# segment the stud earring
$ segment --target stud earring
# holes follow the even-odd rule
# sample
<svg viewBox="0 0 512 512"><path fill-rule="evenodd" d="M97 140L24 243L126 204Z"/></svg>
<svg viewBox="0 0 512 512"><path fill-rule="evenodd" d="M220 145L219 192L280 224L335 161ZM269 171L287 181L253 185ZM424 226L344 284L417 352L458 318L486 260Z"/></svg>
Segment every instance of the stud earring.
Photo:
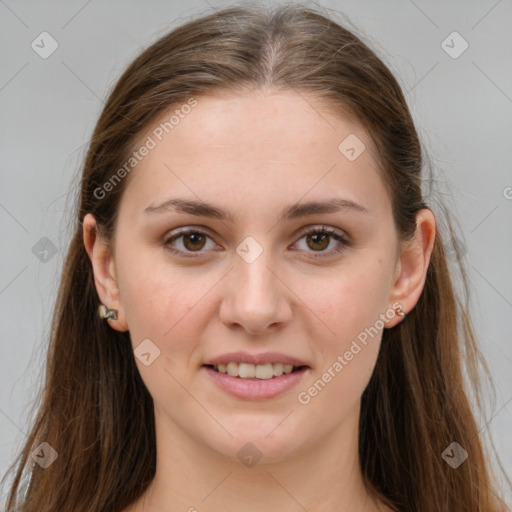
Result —
<svg viewBox="0 0 512 512"><path fill-rule="evenodd" d="M106 319L110 318L114 320L118 319L117 318L117 310L115 309L110 309L103 304L101 304L98 309L98 313L100 318L102 319Z"/></svg>
<svg viewBox="0 0 512 512"><path fill-rule="evenodd" d="M402 311L402 307L401 305L396 308L395 309L396 314L403 317L407 315Z"/></svg>

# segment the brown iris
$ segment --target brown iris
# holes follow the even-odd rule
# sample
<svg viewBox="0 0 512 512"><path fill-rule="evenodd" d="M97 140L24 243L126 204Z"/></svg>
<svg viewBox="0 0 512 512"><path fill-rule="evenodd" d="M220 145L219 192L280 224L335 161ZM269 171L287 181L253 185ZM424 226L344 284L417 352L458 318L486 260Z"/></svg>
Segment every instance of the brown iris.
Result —
<svg viewBox="0 0 512 512"><path fill-rule="evenodd" d="M326 242L327 243L323 243L321 247L319 248L320 250L324 249L328 246L329 242L330 235L325 234L321 233L314 233L307 236L307 240L308 244L312 239L314 244L322 243L320 241L322 238L322 242Z"/></svg>
<svg viewBox="0 0 512 512"><path fill-rule="evenodd" d="M183 243L186 248L191 251L195 250L199 250L203 248L205 243L205 236L199 233L193 233L183 234ZM190 241L190 244L187 242Z"/></svg>

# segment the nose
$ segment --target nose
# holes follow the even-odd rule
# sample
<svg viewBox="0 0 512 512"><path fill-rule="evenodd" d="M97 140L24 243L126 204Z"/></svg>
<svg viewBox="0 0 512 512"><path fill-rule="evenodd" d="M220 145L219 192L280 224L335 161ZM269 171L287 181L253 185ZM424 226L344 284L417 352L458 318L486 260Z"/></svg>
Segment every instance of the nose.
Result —
<svg viewBox="0 0 512 512"><path fill-rule="evenodd" d="M293 295L278 270L273 270L274 265L266 250L250 264L236 254L233 259L234 268L228 274L224 280L223 300L220 309L220 317L222 322L230 328L240 328L253 335L262 335L283 327L290 320L292 313L291 299Z"/></svg>

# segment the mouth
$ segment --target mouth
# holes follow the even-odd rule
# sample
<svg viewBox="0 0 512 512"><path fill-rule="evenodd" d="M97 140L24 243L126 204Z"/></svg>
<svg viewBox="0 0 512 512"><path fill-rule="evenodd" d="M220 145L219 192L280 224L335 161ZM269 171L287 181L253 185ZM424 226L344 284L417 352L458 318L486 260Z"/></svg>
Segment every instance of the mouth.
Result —
<svg viewBox="0 0 512 512"><path fill-rule="evenodd" d="M296 366L289 363L270 363L262 364L234 363L205 364L201 367L209 379L222 391L239 399L248 400L265 400L274 398L292 390L301 382L310 371L311 367L306 365Z"/></svg>
<svg viewBox="0 0 512 512"><path fill-rule="evenodd" d="M210 365L202 365L220 374L226 374L234 378L246 380L271 380L286 375L302 371L310 367L306 365L296 366L291 364L275 363L260 364L242 363L231 362L226 364Z"/></svg>

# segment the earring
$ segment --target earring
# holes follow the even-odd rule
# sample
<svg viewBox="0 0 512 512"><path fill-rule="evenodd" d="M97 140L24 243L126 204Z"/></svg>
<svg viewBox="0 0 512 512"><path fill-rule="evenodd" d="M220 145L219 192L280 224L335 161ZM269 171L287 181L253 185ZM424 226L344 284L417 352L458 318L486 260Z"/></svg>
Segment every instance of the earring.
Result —
<svg viewBox="0 0 512 512"><path fill-rule="evenodd" d="M397 315L398 314L400 316L405 316L406 314L402 311L401 306L400 307L395 309Z"/></svg>
<svg viewBox="0 0 512 512"><path fill-rule="evenodd" d="M117 318L117 310L115 309L110 309L103 304L101 304L98 309L98 313L100 318L102 319L106 319L110 318L114 320L118 319Z"/></svg>

